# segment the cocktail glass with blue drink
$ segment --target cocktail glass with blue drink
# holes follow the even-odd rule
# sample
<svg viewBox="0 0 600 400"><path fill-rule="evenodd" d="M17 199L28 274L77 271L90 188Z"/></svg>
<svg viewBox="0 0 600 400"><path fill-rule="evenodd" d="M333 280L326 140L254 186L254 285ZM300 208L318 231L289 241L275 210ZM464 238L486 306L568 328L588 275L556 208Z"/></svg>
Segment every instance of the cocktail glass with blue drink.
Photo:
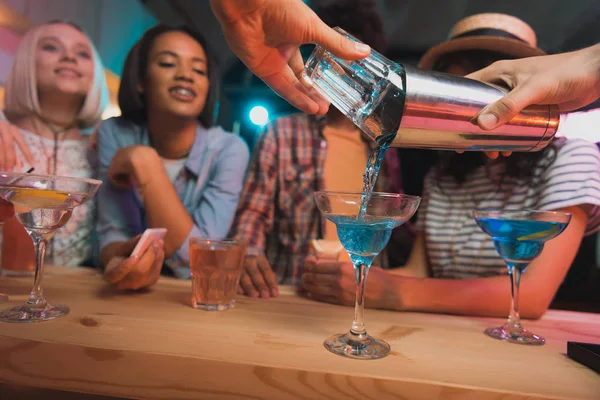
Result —
<svg viewBox="0 0 600 400"><path fill-rule="evenodd" d="M376 339L368 335L363 319L364 309L364 293L366 280L369 269L374 259L388 243L392 230L410 219L417 209L420 202L420 197L401 194L379 193L375 192L371 194L365 207L361 212L361 203L364 197L362 193L350 193L321 191L315 193L316 204L324 216L336 225L338 238L349 255L354 267L356 283L356 295L354 319L351 329L348 333L331 336L325 340L324 345L327 349L335 354L358 359L376 359L384 357L390 353L390 347L385 341Z"/></svg>
<svg viewBox="0 0 600 400"><path fill-rule="evenodd" d="M528 266L542 251L546 242L562 233L569 223L572 214L560 212L528 210L475 210L474 216L477 223L484 232L492 237L496 250L506 263L511 281L511 310L507 322L502 326L495 328L490 328L485 331L487 335L497 339L515 343L531 345L541 345L545 343L545 339L528 331L522 327L519 314L519 290L520 278Z"/></svg>

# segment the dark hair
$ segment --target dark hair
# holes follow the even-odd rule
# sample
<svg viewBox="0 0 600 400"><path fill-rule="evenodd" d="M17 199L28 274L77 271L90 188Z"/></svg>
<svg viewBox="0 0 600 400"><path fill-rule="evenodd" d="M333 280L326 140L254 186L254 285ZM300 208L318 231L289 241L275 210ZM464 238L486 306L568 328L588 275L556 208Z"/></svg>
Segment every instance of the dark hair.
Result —
<svg viewBox="0 0 600 400"><path fill-rule="evenodd" d="M376 5L374 0L346 0L342 1L338 1L327 6L317 7L314 11L326 24L332 27L338 26L368 45L378 52L384 54L387 50L387 41L383 26L383 22L376 10Z"/></svg>
<svg viewBox="0 0 600 400"><path fill-rule="evenodd" d="M147 30L140 39L128 53L124 65L118 95L118 103L121 110L122 116L137 123L144 123L147 119L147 110L144 95L138 91L139 82L145 79L147 75L149 52L156 38L163 34L171 32L182 32L190 36L202 46L206 54L207 70L209 88L204 108L197 118L204 127L210 127L215 123L218 106L219 80L214 59L211 50L202 34L186 26L172 27L164 25L158 25Z"/></svg>
<svg viewBox="0 0 600 400"><path fill-rule="evenodd" d="M466 50L443 55L433 65L432 70L446 72L453 65L458 65L468 74L486 67L497 61L509 59L514 59L514 57L493 51L481 50ZM451 176L460 184L465 182L469 173L475 169L484 165L487 159L485 155L480 152L468 152L461 154L450 152L440 152L436 172L436 177L438 181L444 176ZM544 149L537 152L524 153L516 152L509 157L499 160L505 164L505 172L502 178L509 177L526 180L530 179L534 167L549 153L555 154L555 146L551 143ZM549 165L555 160L552 156Z"/></svg>

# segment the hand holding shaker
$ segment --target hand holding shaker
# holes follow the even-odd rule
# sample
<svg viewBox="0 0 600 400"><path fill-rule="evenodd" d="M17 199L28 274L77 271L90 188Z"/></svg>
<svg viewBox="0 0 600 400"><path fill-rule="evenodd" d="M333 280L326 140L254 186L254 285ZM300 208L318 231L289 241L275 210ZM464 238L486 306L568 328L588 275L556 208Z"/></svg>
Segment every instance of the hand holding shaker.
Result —
<svg viewBox="0 0 600 400"><path fill-rule="evenodd" d="M396 132L391 147L424 148L443 150L516 151L524 152L538 151L550 143L558 128L560 117L557 105L539 105L527 107L507 124L490 131L481 129L471 121L483 108L501 98L506 92L501 88L474 80L448 74L424 70L395 63L373 50L366 59L354 61L342 60L317 45L306 63L303 78L323 95L327 100L374 140ZM359 41L339 28L334 29L353 40Z"/></svg>

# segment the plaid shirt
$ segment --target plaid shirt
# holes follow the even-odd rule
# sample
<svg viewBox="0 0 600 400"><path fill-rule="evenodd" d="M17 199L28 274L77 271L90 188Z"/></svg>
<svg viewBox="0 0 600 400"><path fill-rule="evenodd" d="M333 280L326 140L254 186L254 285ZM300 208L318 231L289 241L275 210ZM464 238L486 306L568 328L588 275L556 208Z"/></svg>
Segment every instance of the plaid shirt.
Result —
<svg viewBox="0 0 600 400"><path fill-rule="evenodd" d="M325 117L317 118L300 114L280 118L269 124L256 145L248 170L245 183L232 228L231 235L248 242L248 254L253 255L265 254L276 274L279 283L296 283L301 275L305 256L314 254L310 240L323 237L325 222L314 202L313 192L324 189L324 163L327 151L327 142L323 135ZM397 179L392 180L395 185L386 185L386 172L390 170L399 172L399 164L396 149L389 149L386 155L377 184L378 191L385 187L388 191L401 192L401 185ZM412 232L407 243L409 251L412 244ZM412 230L408 225L403 230Z"/></svg>

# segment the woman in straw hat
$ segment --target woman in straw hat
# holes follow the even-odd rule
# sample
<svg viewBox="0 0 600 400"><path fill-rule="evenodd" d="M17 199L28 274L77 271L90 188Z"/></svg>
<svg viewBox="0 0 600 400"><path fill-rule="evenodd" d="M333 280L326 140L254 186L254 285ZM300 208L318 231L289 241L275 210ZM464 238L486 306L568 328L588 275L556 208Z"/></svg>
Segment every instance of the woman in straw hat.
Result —
<svg viewBox="0 0 600 400"><path fill-rule="evenodd" d="M368 307L490 316L504 316L510 303L510 289L505 276L507 267L498 255L490 238L479 229L473 218L473 209L487 208L555 210L569 212L574 216L564 233L552 241L529 267L522 279L522 317L538 318L545 312L574 258L583 236L600 229L600 153L595 145L586 141L556 139L547 149L537 153L524 153L494 160L486 158L482 153L443 153L437 165L426 176L417 225L417 238L407 266L392 272L371 267L366 293ZM536 47L536 35L529 25L515 17L499 14L480 14L463 19L453 27L448 41L434 47L423 56L420 66L460 75L465 75L499 60L543 55L543 51ZM305 266L305 288L312 298L335 303L350 304L355 289L351 264L322 263Z"/></svg>

